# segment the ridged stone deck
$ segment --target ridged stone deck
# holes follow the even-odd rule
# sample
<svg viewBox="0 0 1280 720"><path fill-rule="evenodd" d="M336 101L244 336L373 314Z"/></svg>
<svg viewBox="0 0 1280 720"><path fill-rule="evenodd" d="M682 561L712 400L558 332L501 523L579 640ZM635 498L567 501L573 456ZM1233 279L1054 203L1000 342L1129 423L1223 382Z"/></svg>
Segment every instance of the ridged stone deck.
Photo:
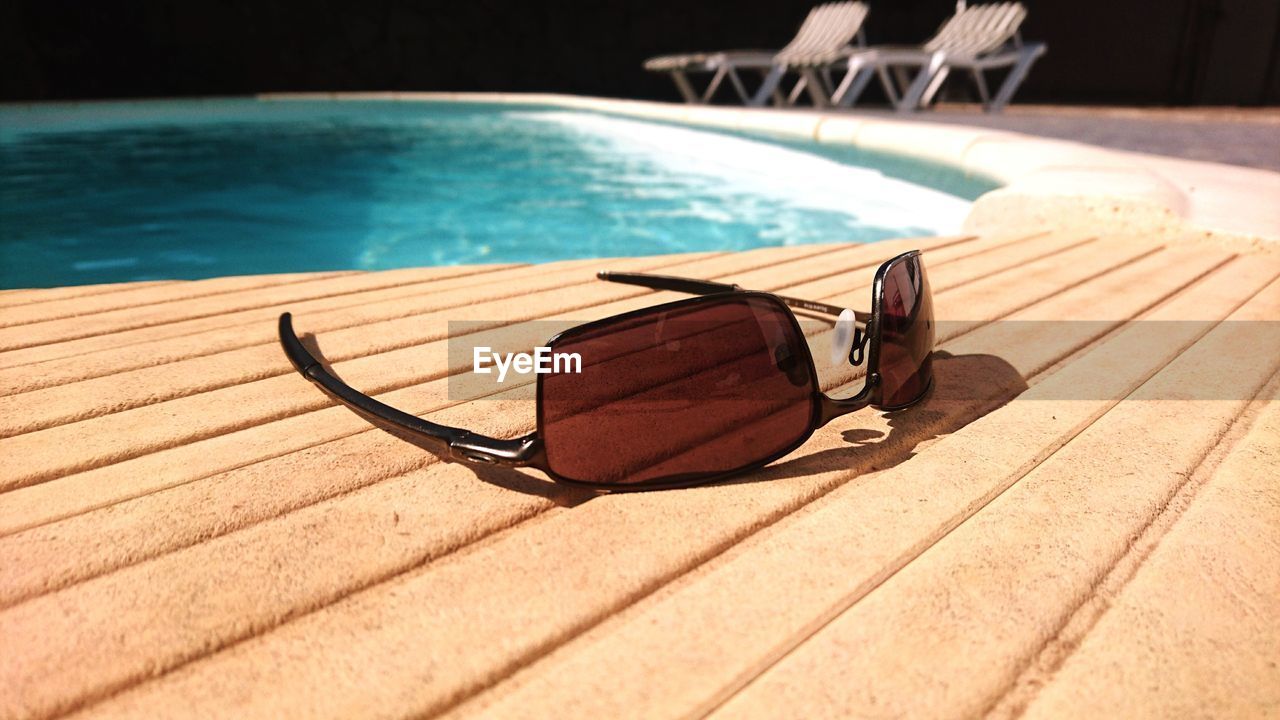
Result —
<svg viewBox="0 0 1280 720"><path fill-rule="evenodd" d="M628 717L1276 717L1280 700L1280 252L1194 240L1046 233L563 263L253 277L0 292L0 717ZM863 308L876 264L909 247L924 247L942 324L937 390L925 404L889 417L868 410L839 419L791 456L738 482L692 490L598 496L550 485L542 476L445 463L334 404L290 368L275 339L275 317L286 308L348 383L429 418L509 437L533 430L533 407L519 389L509 399L450 404L445 336L450 320L592 319L676 297L593 280L600 267L712 278ZM862 382L848 373L826 377L829 392Z"/></svg>

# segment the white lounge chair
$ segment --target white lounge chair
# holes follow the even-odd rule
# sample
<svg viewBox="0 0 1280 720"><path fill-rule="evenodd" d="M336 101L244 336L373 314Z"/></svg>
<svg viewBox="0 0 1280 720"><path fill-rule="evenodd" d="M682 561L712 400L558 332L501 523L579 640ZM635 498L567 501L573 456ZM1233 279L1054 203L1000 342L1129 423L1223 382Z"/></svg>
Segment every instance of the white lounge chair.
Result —
<svg viewBox="0 0 1280 720"><path fill-rule="evenodd" d="M863 2L840 1L823 4L812 9L791 42L780 51L730 51L659 56L646 61L643 66L649 71L669 73L683 98L687 103L708 103L727 78L741 101L746 105L760 106L772 99L777 104L794 104L805 87L818 104L825 103L833 89L829 69L834 63L856 51L855 40L862 46L861 28L868 10ZM777 88L789 70L800 67L820 67L825 75L803 75L792 89L788 98L784 99ZM761 74L761 84L755 92L749 92L738 73L742 70L755 70ZM689 73L714 73L703 92L696 91L688 77Z"/></svg>
<svg viewBox="0 0 1280 720"><path fill-rule="evenodd" d="M912 111L929 106L952 70L970 70L987 112L998 112L1009 102L1035 61L1047 49L1044 43L1023 43L1019 29L1027 14L1026 8L1019 2L1003 2L964 7L946 21L932 38L919 48L873 47L853 54L843 63L845 74L831 98L833 104L846 107L855 103L873 74L877 74L889 99L898 111ZM984 71L1006 67L1011 69L995 95L990 97ZM913 80L907 72L913 68L919 68Z"/></svg>

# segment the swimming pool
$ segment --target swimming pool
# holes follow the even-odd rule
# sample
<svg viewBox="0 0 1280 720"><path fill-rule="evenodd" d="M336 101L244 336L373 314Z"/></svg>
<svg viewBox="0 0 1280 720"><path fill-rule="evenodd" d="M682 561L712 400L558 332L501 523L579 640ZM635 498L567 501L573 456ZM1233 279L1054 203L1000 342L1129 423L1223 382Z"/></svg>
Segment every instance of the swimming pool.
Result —
<svg viewBox="0 0 1280 720"><path fill-rule="evenodd" d="M552 107L457 103L268 101L234 99L9 106L0 110L0 287L34 287L166 278L191 279L223 275L493 262L542 262L570 258L739 249L820 242L873 241L892 237L955 232L974 198L994 184L938 167L830 147L682 127Z"/></svg>

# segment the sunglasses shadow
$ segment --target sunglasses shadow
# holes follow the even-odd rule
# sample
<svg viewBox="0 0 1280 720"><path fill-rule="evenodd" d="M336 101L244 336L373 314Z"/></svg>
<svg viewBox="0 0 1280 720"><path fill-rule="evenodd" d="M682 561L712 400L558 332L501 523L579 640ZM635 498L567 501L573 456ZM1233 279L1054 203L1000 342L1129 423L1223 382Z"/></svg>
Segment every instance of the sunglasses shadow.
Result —
<svg viewBox="0 0 1280 720"><path fill-rule="evenodd" d="M438 450L424 441L381 419L360 412L335 400L335 405L347 408L379 429L400 440L427 452L444 462L453 463L472 472L479 480L504 489L544 498L560 506L571 507L578 505L600 494L592 490L563 485L509 468L460 463L441 456ZM342 379L320 349L314 334L308 333L299 336L299 340L321 365L328 372L338 379Z"/></svg>
<svg viewBox="0 0 1280 720"><path fill-rule="evenodd" d="M854 470L855 476L892 467L912 458L920 444L958 430L973 420L1005 404L1027 389L1026 381L1013 366L998 356L984 354L954 355L945 351L935 351L933 358L934 384L924 400L908 408L887 413L889 433L867 428L855 428L842 431L845 446L805 454L805 447L801 446L790 456L759 471L727 480L723 484L734 484L776 481L835 471ZM817 431L815 435L832 432L832 426Z"/></svg>

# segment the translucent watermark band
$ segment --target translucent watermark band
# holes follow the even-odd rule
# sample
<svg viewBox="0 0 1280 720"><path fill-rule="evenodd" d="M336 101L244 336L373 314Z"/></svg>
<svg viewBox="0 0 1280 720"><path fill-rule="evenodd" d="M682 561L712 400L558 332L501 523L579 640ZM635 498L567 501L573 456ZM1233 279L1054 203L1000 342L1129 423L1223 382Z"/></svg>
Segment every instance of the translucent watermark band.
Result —
<svg viewBox="0 0 1280 720"><path fill-rule="evenodd" d="M1005 320L995 322L952 320L935 322L936 348L932 363L939 387L951 384L977 388L994 386L1026 389L1043 384L1043 388L1025 396L1037 400L1113 400L1129 393L1169 368L1197 365L1196 381L1179 386L1157 382L1133 397L1148 400L1248 400L1256 389L1232 380L1233 368L1244 362L1277 365L1271 372L1280 371L1280 320L1236 321L1128 321L1084 320L1062 321ZM540 320L515 323L469 320L448 323L448 397L450 401L532 399L539 372L524 365L516 372L514 358L524 355L537 365L539 348L543 348L542 368L549 372L571 372L572 359L554 358L553 336L584 323L580 320ZM803 319L801 323L821 383L828 392L858 389L867 364L831 363L829 348L834 330L833 324ZM644 361L662 362L662 352L679 352L679 338L716 330L691 323L684 327L665 326ZM476 355L508 357L508 371L500 375L493 359L487 362L489 372L476 372ZM1049 382L1057 372L1070 370L1070 382ZM951 386L947 394L964 390ZM622 373L627 363L616 363Z"/></svg>

